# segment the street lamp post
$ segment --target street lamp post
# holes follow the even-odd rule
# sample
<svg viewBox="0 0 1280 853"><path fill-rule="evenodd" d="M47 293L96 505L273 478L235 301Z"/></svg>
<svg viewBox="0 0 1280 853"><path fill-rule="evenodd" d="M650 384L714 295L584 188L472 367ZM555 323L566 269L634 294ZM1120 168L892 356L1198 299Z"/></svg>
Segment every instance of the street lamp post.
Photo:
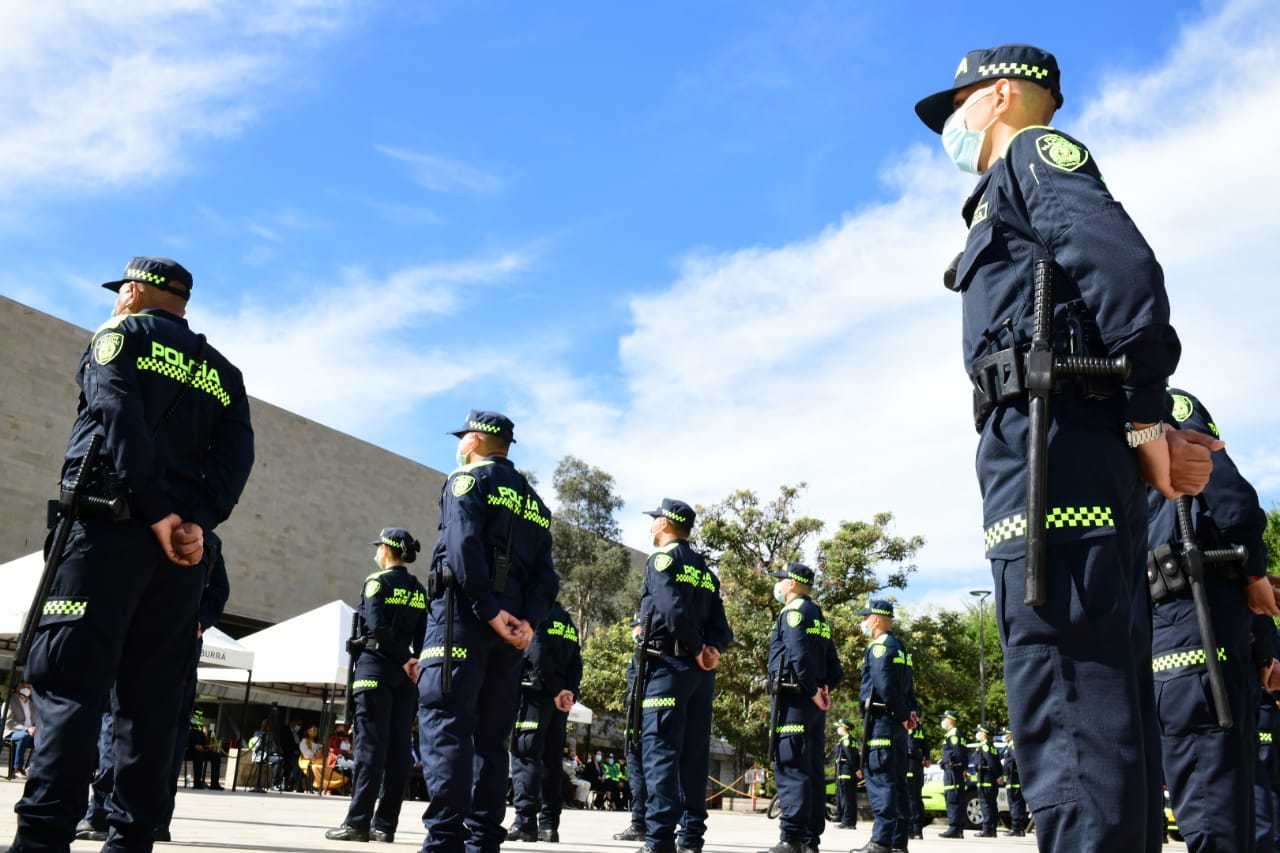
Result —
<svg viewBox="0 0 1280 853"><path fill-rule="evenodd" d="M980 698L980 723L984 726L986 721L985 678L985 642L984 605L985 599L991 594L991 590L971 590L970 594L978 598L979 616L979 676Z"/></svg>

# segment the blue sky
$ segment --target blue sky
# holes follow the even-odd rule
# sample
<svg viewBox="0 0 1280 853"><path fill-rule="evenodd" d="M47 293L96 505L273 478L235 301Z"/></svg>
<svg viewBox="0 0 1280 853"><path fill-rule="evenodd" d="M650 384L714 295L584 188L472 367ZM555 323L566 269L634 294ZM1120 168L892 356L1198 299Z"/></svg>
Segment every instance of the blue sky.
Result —
<svg viewBox="0 0 1280 853"><path fill-rule="evenodd" d="M643 510L664 495L710 503L741 487L772 495L781 483L809 483L802 509L834 523L894 511L899 533L928 537L907 602L958 604L986 580L966 383L959 362L959 300L940 286L940 271L964 240L958 208L973 180L957 172L911 110L916 99L945 86L966 49L1009 41L1034 42L1058 54L1066 100L1054 123L1084 140L1163 261L1185 356L1176 379L1209 403L1237 461L1271 505L1280 500L1277 313L1270 254L1279 230L1280 169L1268 145L1280 132L1280 22L1263 0L1033 5L980 17L971 5L737 2L631 4L476 2L81 2L10 9L0 43L0 236L7 248L0 293L89 328L109 314L112 295L98 288L135 254L171 254L195 273L190 319L244 369L251 394L440 469L452 467L453 441L442 435L472 407L504 409L517 421L517 462L548 481L557 459L570 452L618 477L627 543L645 548Z"/></svg>

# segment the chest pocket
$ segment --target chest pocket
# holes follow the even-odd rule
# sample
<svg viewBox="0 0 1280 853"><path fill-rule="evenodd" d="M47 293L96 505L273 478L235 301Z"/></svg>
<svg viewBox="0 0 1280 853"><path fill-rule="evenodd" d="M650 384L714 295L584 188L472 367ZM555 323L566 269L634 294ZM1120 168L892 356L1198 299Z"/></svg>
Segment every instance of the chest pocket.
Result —
<svg viewBox="0 0 1280 853"><path fill-rule="evenodd" d="M977 223L972 227L963 252L957 260L954 277L947 276L947 288L962 293L967 290L982 257L990 247L994 238L994 222L988 217ZM985 201L975 212L975 219L980 213L985 215L986 207Z"/></svg>

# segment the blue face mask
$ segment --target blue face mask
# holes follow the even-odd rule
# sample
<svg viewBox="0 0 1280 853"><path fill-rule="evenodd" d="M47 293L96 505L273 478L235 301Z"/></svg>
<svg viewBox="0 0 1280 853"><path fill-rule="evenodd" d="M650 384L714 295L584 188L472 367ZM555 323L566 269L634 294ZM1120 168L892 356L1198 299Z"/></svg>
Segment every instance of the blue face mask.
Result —
<svg viewBox="0 0 1280 853"><path fill-rule="evenodd" d="M969 130L966 125L966 116L968 111L978 100L994 92L994 86L973 95L962 107L953 112L946 121L941 135L943 147L956 165L964 172L972 174L980 174L978 162L987 130L995 122L995 115L985 127L979 130Z"/></svg>

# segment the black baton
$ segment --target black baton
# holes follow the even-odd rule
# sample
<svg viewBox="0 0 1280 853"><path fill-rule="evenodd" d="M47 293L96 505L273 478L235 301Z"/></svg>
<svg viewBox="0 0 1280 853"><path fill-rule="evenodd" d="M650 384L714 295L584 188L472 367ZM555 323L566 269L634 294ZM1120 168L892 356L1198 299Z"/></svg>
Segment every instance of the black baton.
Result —
<svg viewBox="0 0 1280 853"><path fill-rule="evenodd" d="M1233 721L1217 650L1211 615L1203 586L1204 566L1211 563L1244 562L1247 558L1247 550L1243 546L1206 552L1201 550L1196 540L1190 512L1191 498L1184 496L1175 501L1179 532L1183 545L1182 554L1194 604L1213 702L1220 728L1232 729Z"/></svg>
<svg viewBox="0 0 1280 853"><path fill-rule="evenodd" d="M1029 430L1027 456L1026 562L1025 605L1035 607L1042 606L1047 598L1047 582L1045 572L1045 542L1047 522L1047 492L1049 401L1056 379L1074 377L1113 377L1122 380L1128 376L1129 364L1126 355L1114 358L1072 355L1055 356L1052 345L1053 297L1053 259L1041 258L1035 264L1033 331L1030 348L1026 358L1026 380L1029 409Z"/></svg>

